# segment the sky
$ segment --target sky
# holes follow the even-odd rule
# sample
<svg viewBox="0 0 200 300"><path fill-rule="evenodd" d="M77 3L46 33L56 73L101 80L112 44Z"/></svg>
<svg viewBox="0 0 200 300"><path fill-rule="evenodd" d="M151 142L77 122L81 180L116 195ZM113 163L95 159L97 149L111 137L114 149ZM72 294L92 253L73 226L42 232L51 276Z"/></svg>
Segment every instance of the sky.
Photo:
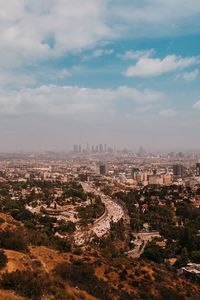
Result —
<svg viewBox="0 0 200 300"><path fill-rule="evenodd" d="M0 0L0 152L20 151L67 150L74 144L106 144L120 148L137 149L141 145L148 150L200 150L200 141L199 137L200 121L200 0L47 0Z"/></svg>

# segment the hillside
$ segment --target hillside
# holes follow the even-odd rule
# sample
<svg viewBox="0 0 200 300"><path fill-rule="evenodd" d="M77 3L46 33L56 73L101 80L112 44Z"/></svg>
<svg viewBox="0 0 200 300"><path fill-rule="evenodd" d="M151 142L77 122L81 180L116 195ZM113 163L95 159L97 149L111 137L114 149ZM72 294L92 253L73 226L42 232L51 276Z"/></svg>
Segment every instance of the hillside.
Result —
<svg viewBox="0 0 200 300"><path fill-rule="evenodd" d="M115 253L107 240L106 246L102 247L95 245L88 246L84 248L73 248L67 252L59 251L52 247L42 245L38 246L29 244L27 250L19 251L3 248L4 254L7 258L7 262L0 272L1 280L0 299L11 300L36 299L40 299L44 300L51 299L63 300L68 299L86 299L90 300L99 299L191 299L199 299L200 289L198 285L187 280L183 277L178 277L175 273L164 267L141 259L139 260L130 259L123 255ZM12 233L15 230L24 230L22 224L6 214L1 214L1 218L5 221L1 232L9 229Z"/></svg>

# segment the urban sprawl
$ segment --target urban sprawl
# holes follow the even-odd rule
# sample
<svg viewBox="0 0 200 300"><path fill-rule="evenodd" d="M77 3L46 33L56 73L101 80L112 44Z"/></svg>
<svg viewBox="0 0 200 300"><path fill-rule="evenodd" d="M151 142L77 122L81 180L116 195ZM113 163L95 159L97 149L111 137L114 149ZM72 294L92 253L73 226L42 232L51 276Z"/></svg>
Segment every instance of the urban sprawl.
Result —
<svg viewBox="0 0 200 300"><path fill-rule="evenodd" d="M1 211L24 223L27 228L33 227L42 232L48 231L55 237L69 242L72 247L83 247L91 243L97 244L108 238L110 233L114 232L115 236L123 235L123 246L121 250L126 256L134 258L145 257L157 262L166 262L177 267L179 271L199 279L200 269L200 254L199 247L200 235L199 228L200 188L200 153L190 152L148 153L141 146L137 154L124 149L120 151L106 145L91 146L87 145L84 149L79 145L74 145L72 151L65 153L46 152L42 153L28 153L0 154L0 195ZM186 235L191 239L189 243L182 237Z"/></svg>

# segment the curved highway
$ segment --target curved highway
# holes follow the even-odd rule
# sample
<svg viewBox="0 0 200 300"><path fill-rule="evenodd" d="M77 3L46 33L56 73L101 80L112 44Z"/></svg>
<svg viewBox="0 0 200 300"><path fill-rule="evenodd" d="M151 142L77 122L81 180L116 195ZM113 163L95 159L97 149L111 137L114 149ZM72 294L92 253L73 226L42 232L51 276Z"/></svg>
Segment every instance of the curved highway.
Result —
<svg viewBox="0 0 200 300"><path fill-rule="evenodd" d="M97 191L93 188L87 183L82 183L83 189L84 187L85 192L89 192L101 197L101 199L105 206L105 211L103 215L94 222L94 224L88 226L87 229L79 228L76 232L74 236L75 242L78 245L82 245L88 242L94 234L100 237L104 236L110 229L110 224L112 220L115 223L119 221L119 220L123 218L124 219L126 218L125 213L121 206L115 202L108 196L107 196L101 192Z"/></svg>

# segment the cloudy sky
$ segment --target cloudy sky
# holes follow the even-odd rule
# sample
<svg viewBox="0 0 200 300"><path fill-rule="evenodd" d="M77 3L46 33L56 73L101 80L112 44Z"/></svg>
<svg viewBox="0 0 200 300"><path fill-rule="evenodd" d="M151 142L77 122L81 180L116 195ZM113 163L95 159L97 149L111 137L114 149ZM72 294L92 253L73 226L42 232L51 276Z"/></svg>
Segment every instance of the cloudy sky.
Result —
<svg viewBox="0 0 200 300"><path fill-rule="evenodd" d="M142 145L148 150L170 149L200 149L199 133L200 123L200 0L194 0L40 0L0 0L0 151L37 150L61 150L68 149L75 143L102 143L135 149Z"/></svg>

